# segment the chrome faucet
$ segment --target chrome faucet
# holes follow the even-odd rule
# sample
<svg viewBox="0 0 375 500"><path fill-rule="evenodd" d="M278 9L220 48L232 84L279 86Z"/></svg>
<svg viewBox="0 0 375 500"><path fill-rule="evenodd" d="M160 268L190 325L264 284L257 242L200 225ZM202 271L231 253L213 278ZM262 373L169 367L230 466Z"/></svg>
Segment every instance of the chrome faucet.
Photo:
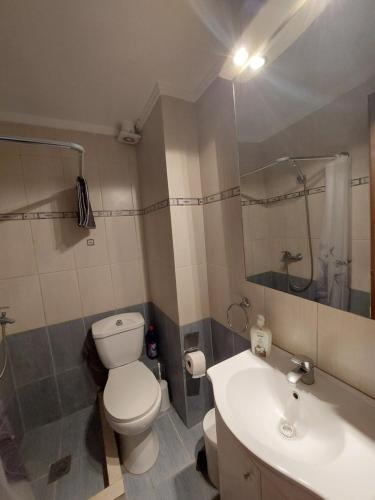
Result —
<svg viewBox="0 0 375 500"><path fill-rule="evenodd" d="M302 355L295 355L291 358L291 362L297 365L295 369L291 371L287 374L287 378L290 383L296 384L300 380L305 384L310 385L314 383L314 363L312 359L306 356Z"/></svg>
<svg viewBox="0 0 375 500"><path fill-rule="evenodd" d="M16 321L13 319L9 318L4 310L3 310L0 315L0 325L11 324L12 324ZM8 306L2 307L0 305L0 311L3 309L8 309Z"/></svg>

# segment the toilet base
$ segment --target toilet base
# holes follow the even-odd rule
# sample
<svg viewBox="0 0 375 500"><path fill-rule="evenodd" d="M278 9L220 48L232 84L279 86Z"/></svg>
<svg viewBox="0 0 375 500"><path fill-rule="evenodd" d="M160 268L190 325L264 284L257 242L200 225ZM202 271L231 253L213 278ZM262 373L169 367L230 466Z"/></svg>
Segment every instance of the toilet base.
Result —
<svg viewBox="0 0 375 500"><path fill-rule="evenodd" d="M120 441L120 447L122 462L127 471L133 474L142 474L150 469L155 463L157 459L159 451L159 440L157 435L150 427L149 429L140 434L134 435L119 435Z"/></svg>

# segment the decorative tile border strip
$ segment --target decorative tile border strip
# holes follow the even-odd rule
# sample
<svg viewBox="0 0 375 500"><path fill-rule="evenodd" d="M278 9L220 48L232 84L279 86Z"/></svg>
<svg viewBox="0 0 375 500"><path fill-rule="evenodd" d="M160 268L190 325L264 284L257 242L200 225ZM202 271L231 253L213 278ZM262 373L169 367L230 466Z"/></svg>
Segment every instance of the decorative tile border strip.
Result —
<svg viewBox="0 0 375 500"><path fill-rule="evenodd" d="M289 199L299 198L304 196L304 191L298 191L289 193L264 199L255 200L241 199L241 206L260 205L269 205L267 204L283 201ZM351 184L352 188L353 187L370 183L369 182L369 176L352 179ZM325 192L325 186L318 186L320 187L311 188L307 190L308 195L311 195Z"/></svg>
<svg viewBox="0 0 375 500"><path fill-rule="evenodd" d="M229 199L235 197L240 196L240 187L238 186L201 198L197 197L191 198L169 198L153 204L143 209L111 210L107 210L93 211L94 217L113 217L136 216L145 215L170 206L193 206L204 205ZM37 212L15 213L0 213L0 221L15 220L30 220L53 219L73 219L77 218L77 212L71 211L69 212ZM256 205L264 205L288 199L297 198L303 196L303 190L273 197L267 199L253 200L241 199L241 206ZM352 179L351 186L357 186L369 183L369 176ZM319 186L308 190L309 195L325 192L325 186Z"/></svg>
<svg viewBox="0 0 375 500"><path fill-rule="evenodd" d="M76 219L78 216L77 212L72 211L70 212L37 212L15 213L0 213L0 221L15 220L32 220L55 219ZM99 211L93 211L94 217L113 217L132 216L143 215L144 211L142 210L103 210Z"/></svg>

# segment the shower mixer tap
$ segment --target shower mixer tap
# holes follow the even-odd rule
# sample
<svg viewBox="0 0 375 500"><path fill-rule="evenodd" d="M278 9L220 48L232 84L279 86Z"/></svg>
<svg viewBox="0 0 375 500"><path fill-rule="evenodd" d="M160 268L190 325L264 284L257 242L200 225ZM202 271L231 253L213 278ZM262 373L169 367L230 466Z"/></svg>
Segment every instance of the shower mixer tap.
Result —
<svg viewBox="0 0 375 500"><path fill-rule="evenodd" d="M10 308L7 306L4 307L0 307L1 314L0 315L0 325L11 324L15 323L15 320L8 317L7 316L6 311L3 310Z"/></svg>
<svg viewBox="0 0 375 500"><path fill-rule="evenodd" d="M282 251L282 261L285 262L289 263L298 262L302 260L303 260L303 256L301 253L293 254L287 250L283 250L285 251Z"/></svg>

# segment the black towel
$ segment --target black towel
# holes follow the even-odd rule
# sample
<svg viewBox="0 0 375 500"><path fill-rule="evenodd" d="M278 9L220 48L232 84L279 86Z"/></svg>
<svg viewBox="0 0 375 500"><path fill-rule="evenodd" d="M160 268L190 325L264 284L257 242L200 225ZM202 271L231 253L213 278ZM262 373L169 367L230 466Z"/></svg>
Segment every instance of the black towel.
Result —
<svg viewBox="0 0 375 500"><path fill-rule="evenodd" d="M0 400L0 455L7 480L10 482L16 482L21 480L28 479L27 475L18 447L17 441L14 435L13 430L8 417L7 412L8 409L2 400Z"/></svg>
<svg viewBox="0 0 375 500"><path fill-rule="evenodd" d="M86 181L83 177L78 176L76 184L77 191L78 209L78 226L90 229L96 228L95 220L93 214L89 198L89 192L88 187Z"/></svg>

